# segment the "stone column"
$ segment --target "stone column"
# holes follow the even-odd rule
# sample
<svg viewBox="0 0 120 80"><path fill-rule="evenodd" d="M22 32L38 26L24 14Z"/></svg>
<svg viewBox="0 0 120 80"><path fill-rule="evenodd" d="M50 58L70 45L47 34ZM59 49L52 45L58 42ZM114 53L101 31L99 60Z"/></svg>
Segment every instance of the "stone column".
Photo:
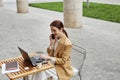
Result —
<svg viewBox="0 0 120 80"><path fill-rule="evenodd" d="M78 27L82 27L82 0L64 0L64 23L65 27L69 27L73 28Z"/></svg>
<svg viewBox="0 0 120 80"><path fill-rule="evenodd" d="M0 0L0 7L4 6L3 5L3 0Z"/></svg>
<svg viewBox="0 0 120 80"><path fill-rule="evenodd" d="M28 13L29 11L28 10L29 6L28 5L28 1L26 0L16 0L17 8L17 12L20 13Z"/></svg>

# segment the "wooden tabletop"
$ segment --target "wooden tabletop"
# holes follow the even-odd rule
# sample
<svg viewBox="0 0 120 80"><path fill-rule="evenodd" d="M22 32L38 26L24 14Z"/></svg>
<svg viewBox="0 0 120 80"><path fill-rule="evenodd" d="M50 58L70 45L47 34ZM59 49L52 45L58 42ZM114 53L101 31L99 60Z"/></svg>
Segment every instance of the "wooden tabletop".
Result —
<svg viewBox="0 0 120 80"><path fill-rule="evenodd" d="M19 66L20 70L21 71L9 73L5 74L10 78L8 79L12 80L23 77L27 76L31 74L32 74L45 70L55 67L49 62L47 64L43 64L41 68L35 67L37 66L34 67L29 63L25 61L24 60L22 56L18 57L17 57L4 60L0 60L0 68L4 62L5 63L14 61L18 61ZM25 70L25 67L29 67L29 69ZM29 56L34 56L34 54L32 54Z"/></svg>

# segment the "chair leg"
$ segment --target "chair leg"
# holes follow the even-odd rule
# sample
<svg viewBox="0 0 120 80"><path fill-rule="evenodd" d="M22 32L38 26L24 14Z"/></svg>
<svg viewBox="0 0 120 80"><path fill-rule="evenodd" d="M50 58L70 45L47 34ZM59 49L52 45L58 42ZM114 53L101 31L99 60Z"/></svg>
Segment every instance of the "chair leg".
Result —
<svg viewBox="0 0 120 80"><path fill-rule="evenodd" d="M79 75L80 80L82 80L82 77L80 72Z"/></svg>

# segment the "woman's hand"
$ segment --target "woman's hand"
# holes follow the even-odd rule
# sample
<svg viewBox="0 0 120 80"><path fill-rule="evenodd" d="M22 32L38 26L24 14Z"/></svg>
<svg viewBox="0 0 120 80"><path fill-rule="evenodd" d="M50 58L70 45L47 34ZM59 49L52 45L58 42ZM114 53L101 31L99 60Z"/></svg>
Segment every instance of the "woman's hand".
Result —
<svg viewBox="0 0 120 80"><path fill-rule="evenodd" d="M40 54L40 58L42 58L46 60L51 60L51 57L47 55L43 54Z"/></svg>
<svg viewBox="0 0 120 80"><path fill-rule="evenodd" d="M53 46L55 42L55 39L52 39L52 35L49 36L50 42L50 46Z"/></svg>

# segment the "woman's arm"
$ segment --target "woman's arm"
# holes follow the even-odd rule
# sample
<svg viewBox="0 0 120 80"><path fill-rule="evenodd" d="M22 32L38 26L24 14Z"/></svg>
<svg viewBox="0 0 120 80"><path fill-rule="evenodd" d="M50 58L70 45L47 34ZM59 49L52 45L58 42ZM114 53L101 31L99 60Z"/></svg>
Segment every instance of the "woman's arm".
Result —
<svg viewBox="0 0 120 80"><path fill-rule="evenodd" d="M61 57L59 57L55 58L55 64L62 64L67 63L65 62L70 60L70 54L72 49L72 45L65 45L65 47L63 51L60 51L62 52L58 54L61 54Z"/></svg>
<svg viewBox="0 0 120 80"><path fill-rule="evenodd" d="M48 47L47 50L48 55L51 56L52 56L54 51L52 47Z"/></svg>

